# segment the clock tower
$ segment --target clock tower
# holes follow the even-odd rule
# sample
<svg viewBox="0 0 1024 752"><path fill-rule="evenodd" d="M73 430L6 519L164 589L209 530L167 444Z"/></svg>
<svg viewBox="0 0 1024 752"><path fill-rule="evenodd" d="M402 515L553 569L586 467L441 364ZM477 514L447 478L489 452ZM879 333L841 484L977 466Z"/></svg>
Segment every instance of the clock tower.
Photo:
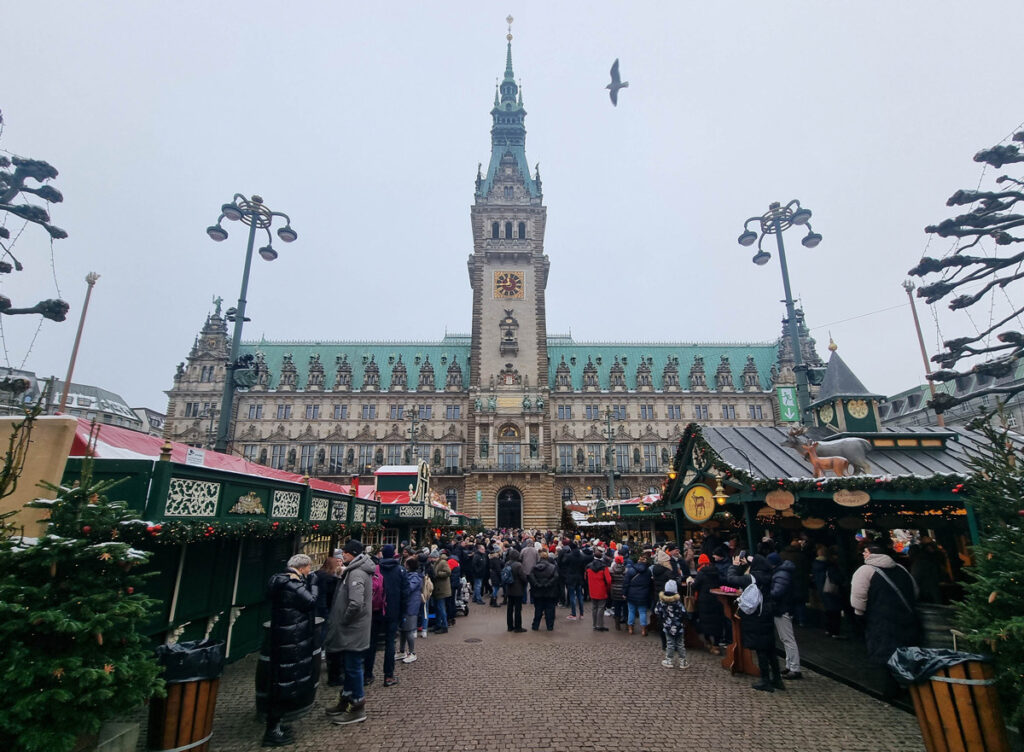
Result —
<svg viewBox="0 0 1024 752"><path fill-rule="evenodd" d="M513 472L547 471L551 466L550 442L544 440L548 430L548 361L544 298L550 262L544 252L545 213L538 167L531 173L525 151L525 114L521 87L515 81L509 32L504 78L496 89L492 111L491 152L486 171L478 167L471 217L474 249L467 262L473 294L470 382L473 443L468 451L476 468ZM519 483L510 475L503 477L508 489L487 486L483 491L485 509L496 498L496 521L499 526L551 527L560 521L560 507L551 505L552 494L535 487L538 499L520 498L521 506L516 511L514 500L501 496L517 496Z"/></svg>

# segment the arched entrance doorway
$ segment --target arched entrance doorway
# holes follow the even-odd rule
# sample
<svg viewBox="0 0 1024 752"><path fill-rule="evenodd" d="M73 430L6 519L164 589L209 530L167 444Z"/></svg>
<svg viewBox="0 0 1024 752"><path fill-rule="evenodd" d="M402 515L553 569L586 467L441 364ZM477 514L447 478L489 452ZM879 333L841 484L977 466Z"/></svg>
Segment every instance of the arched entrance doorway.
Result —
<svg viewBox="0 0 1024 752"><path fill-rule="evenodd" d="M497 528L522 528L522 498L520 492L514 488L507 488L499 491L497 501Z"/></svg>

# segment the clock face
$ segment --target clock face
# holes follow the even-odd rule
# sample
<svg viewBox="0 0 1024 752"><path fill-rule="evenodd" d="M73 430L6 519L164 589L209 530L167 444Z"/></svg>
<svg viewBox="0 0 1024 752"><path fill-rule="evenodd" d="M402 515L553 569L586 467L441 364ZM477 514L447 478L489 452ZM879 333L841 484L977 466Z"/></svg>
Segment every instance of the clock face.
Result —
<svg viewBox="0 0 1024 752"><path fill-rule="evenodd" d="M866 400L853 400L848 403L848 409L851 416L858 419L863 419L868 415L869 409Z"/></svg>
<svg viewBox="0 0 1024 752"><path fill-rule="evenodd" d="M524 281L522 272L512 271L496 271L494 274L494 297L508 299L522 299L524 296Z"/></svg>

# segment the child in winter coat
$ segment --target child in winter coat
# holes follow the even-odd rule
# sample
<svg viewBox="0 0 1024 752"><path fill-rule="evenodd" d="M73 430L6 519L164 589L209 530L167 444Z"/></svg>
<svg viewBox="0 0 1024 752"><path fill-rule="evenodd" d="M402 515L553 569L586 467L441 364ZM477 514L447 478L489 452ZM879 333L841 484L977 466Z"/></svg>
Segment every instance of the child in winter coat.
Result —
<svg viewBox="0 0 1024 752"><path fill-rule="evenodd" d="M665 582L664 589L659 595L658 601L653 609L661 622L666 644L666 653L662 665L668 668L675 667L674 656L678 656L678 669L688 668L684 641L685 619L686 613L678 593L678 587L675 580L671 579Z"/></svg>

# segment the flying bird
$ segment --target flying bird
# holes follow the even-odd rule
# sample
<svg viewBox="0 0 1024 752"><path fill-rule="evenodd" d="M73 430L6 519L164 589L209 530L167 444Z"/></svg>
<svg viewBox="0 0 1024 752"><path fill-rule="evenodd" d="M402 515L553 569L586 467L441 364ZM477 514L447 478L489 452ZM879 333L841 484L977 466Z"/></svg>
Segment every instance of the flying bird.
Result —
<svg viewBox="0 0 1024 752"><path fill-rule="evenodd" d="M610 71L611 77L611 83L604 88L610 90L610 98L613 106L617 106L617 101L619 89L628 87L630 83L621 81L619 70L619 60L615 59Z"/></svg>

